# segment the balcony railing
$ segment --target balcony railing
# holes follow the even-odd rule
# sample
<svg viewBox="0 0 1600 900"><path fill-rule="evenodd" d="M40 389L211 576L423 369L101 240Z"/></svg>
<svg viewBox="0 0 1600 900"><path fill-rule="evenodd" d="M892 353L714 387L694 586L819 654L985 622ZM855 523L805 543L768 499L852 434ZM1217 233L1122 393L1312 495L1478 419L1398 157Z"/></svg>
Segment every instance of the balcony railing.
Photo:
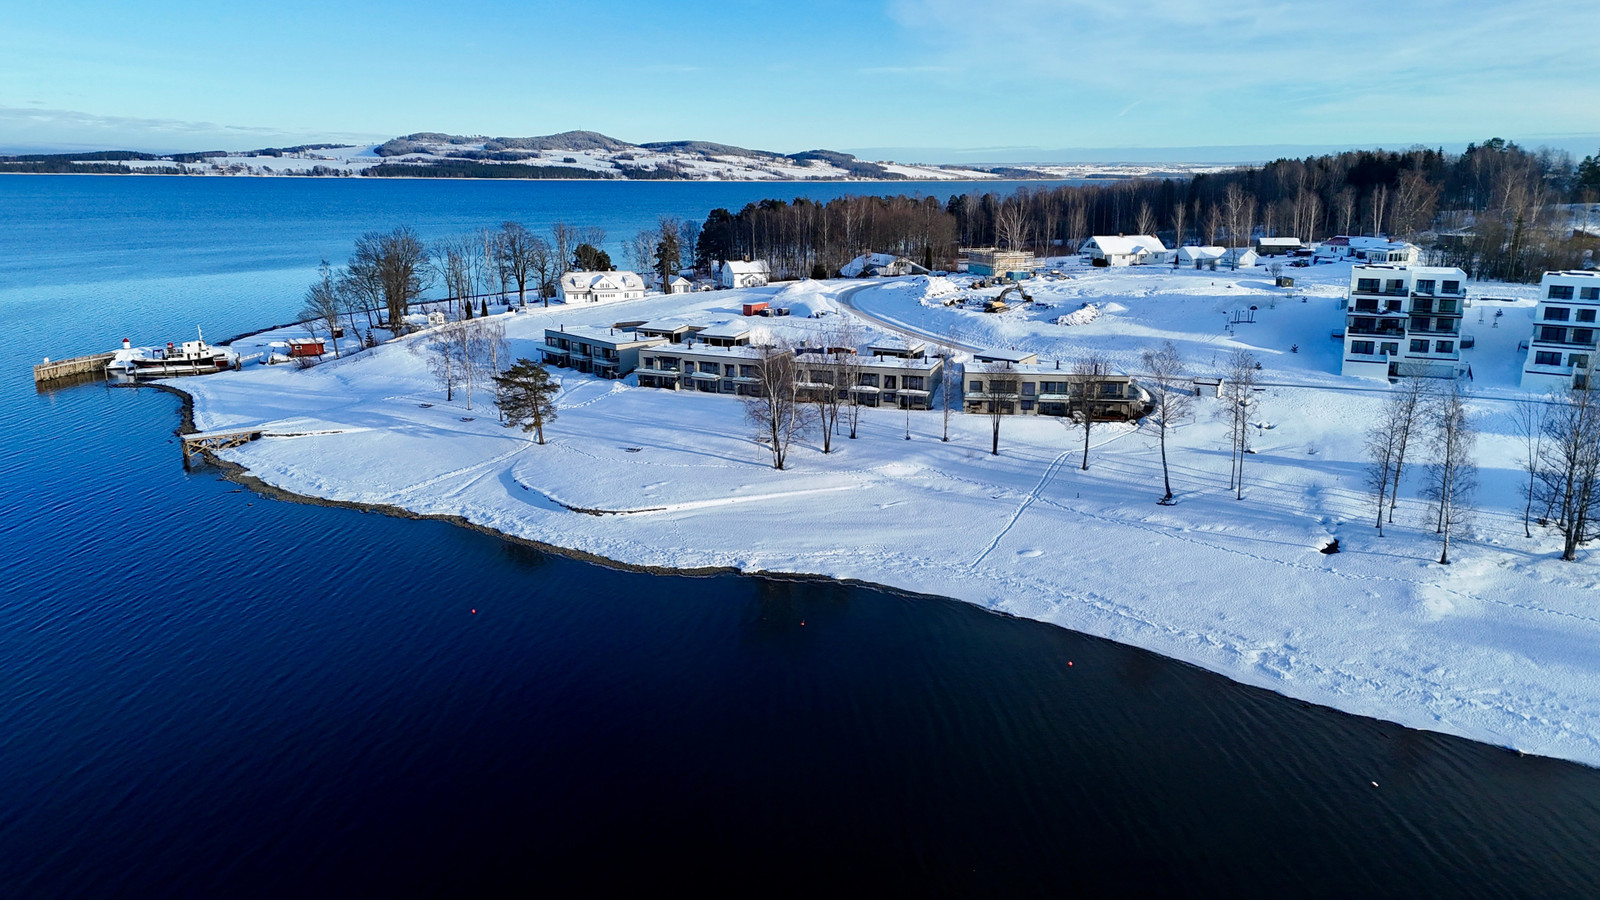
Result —
<svg viewBox="0 0 1600 900"><path fill-rule="evenodd" d="M1403 327L1383 326L1369 327L1349 326L1347 332L1354 335L1368 335L1402 337L1407 333Z"/></svg>

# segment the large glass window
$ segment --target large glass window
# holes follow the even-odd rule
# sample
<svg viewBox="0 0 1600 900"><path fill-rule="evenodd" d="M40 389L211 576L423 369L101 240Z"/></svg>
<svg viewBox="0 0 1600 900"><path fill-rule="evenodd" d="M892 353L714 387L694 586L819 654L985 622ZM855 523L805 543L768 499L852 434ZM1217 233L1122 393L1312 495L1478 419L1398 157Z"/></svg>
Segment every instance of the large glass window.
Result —
<svg viewBox="0 0 1600 900"><path fill-rule="evenodd" d="M1541 326L1539 329L1539 340L1547 342L1564 342L1566 337L1566 328L1547 326Z"/></svg>
<svg viewBox="0 0 1600 900"><path fill-rule="evenodd" d="M1536 351L1534 363L1541 366L1557 366L1561 364L1561 353L1552 351Z"/></svg>
<svg viewBox="0 0 1600 900"><path fill-rule="evenodd" d="M1546 307L1543 312L1543 320L1548 321L1568 321L1571 312L1570 308L1564 307Z"/></svg>
<svg viewBox="0 0 1600 900"><path fill-rule="evenodd" d="M1547 294L1547 299L1566 300L1570 300L1573 298L1574 290L1573 286L1569 285L1550 285Z"/></svg>
<svg viewBox="0 0 1600 900"><path fill-rule="evenodd" d="M1425 339L1412 339L1409 344L1409 353L1424 353L1428 352L1429 346L1429 341Z"/></svg>
<svg viewBox="0 0 1600 900"><path fill-rule="evenodd" d="M1372 355L1374 352L1374 341L1353 341L1351 344L1351 353L1354 355Z"/></svg>

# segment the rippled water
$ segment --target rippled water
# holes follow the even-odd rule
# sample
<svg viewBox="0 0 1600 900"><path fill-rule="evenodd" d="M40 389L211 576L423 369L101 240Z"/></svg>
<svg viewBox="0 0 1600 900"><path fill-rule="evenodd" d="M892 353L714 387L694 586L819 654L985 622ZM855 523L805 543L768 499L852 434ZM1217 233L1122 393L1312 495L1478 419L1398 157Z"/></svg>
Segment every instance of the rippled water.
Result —
<svg viewBox="0 0 1600 900"><path fill-rule="evenodd" d="M20 350L7 348L0 388L0 896L418 894L693 886L770 893L1590 896L1600 892L1600 772L1306 706L1143 652L945 600L824 582L652 576L567 560L451 525L262 499L203 468L185 473L174 438L178 399L158 392L89 386L35 394ZM188 299L227 273L185 270L197 248L162 248L156 220L125 305L163 328L193 309L150 292L161 282ZM87 341L103 332L100 307L58 309L57 274L39 276L6 253L0 308L19 321L37 304L40 333ZM173 199L172 218L226 218L230 187ZM118 179L37 179L107 196L66 209L113 208ZM233 315L273 317L282 308L239 287ZM84 260L105 235L145 228L120 220L86 229ZM212 258L272 256L258 232ZM292 182L296 204L315 208L321 183ZM124 282L98 280L108 310ZM399 184L392 212L415 207Z"/></svg>

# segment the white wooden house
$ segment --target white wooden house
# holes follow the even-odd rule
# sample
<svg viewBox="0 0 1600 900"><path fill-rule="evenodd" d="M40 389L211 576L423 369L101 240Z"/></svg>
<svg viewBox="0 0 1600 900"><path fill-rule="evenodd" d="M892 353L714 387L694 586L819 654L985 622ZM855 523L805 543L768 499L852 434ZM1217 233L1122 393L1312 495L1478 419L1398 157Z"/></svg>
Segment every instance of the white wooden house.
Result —
<svg viewBox="0 0 1600 900"><path fill-rule="evenodd" d="M1094 236L1082 245L1079 252L1095 265L1116 267L1135 265L1150 265L1171 262L1170 252L1158 238L1148 235L1128 236Z"/></svg>
<svg viewBox="0 0 1600 900"><path fill-rule="evenodd" d="M610 302L641 298L645 295L646 287L640 276L632 271L595 272L591 271L574 271L565 273L559 279L558 294L562 302L570 304Z"/></svg>
<svg viewBox="0 0 1600 900"><path fill-rule="evenodd" d="M770 281L770 274L767 262L763 261L725 261L714 265L714 280L718 287L728 289L766 286Z"/></svg>

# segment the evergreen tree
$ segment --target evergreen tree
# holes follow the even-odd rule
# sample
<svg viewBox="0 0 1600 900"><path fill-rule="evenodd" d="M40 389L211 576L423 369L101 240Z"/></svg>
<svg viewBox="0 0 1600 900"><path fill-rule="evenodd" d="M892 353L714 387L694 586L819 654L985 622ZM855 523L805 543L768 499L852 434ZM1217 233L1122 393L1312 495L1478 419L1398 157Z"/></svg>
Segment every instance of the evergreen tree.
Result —
<svg viewBox="0 0 1600 900"><path fill-rule="evenodd" d="M480 316L487 317L489 314L486 297L481 302Z"/></svg>
<svg viewBox="0 0 1600 900"><path fill-rule="evenodd" d="M577 271L612 271L614 267L608 254L590 244L584 243L577 246L574 252L573 268Z"/></svg>
<svg viewBox="0 0 1600 900"><path fill-rule="evenodd" d="M536 432L538 444L544 444L543 425L557 418L554 400L560 389L560 384L552 380L543 366L523 357L502 374L494 376L497 388L496 405L508 423L521 426L525 432Z"/></svg>

